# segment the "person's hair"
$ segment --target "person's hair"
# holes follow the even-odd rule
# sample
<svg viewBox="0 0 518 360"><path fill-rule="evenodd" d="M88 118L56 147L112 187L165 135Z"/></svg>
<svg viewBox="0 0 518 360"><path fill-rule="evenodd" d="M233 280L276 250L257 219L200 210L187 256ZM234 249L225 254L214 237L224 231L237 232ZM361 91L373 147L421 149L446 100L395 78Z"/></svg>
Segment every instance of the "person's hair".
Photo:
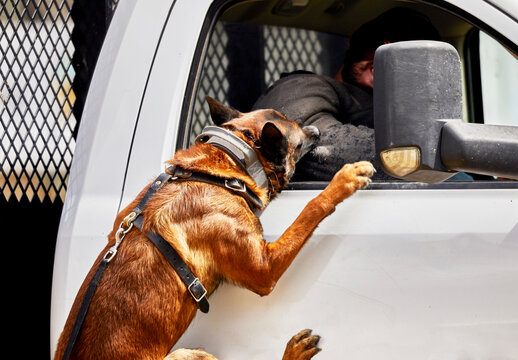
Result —
<svg viewBox="0 0 518 360"><path fill-rule="evenodd" d="M376 49L385 43L392 43L400 41L413 40L440 40L440 36L437 30L426 16L410 8L396 7L385 12L359 27L349 38L349 45L345 56L342 77L345 79L349 78L349 72L353 63L364 60L371 59Z"/></svg>

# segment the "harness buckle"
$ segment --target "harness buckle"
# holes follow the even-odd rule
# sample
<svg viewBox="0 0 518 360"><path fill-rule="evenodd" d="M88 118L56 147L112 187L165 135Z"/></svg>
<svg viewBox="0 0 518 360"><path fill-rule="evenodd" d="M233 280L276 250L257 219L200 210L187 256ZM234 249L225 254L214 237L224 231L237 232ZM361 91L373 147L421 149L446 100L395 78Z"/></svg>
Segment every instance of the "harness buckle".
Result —
<svg viewBox="0 0 518 360"><path fill-rule="evenodd" d="M231 179L225 179L225 184L224 182L225 187L234 191L242 192L246 192L246 188L244 183L237 179L233 178Z"/></svg>
<svg viewBox="0 0 518 360"><path fill-rule="evenodd" d="M114 258L117 252L118 244L117 244L113 246L107 251L108 252L104 255L103 259L104 261L109 262Z"/></svg>
<svg viewBox="0 0 518 360"><path fill-rule="evenodd" d="M192 283L188 286L188 289L191 295L197 303L199 302L206 296L207 292L203 285L199 280L198 278L195 278ZM201 294L197 294L200 292L197 290L201 290Z"/></svg>

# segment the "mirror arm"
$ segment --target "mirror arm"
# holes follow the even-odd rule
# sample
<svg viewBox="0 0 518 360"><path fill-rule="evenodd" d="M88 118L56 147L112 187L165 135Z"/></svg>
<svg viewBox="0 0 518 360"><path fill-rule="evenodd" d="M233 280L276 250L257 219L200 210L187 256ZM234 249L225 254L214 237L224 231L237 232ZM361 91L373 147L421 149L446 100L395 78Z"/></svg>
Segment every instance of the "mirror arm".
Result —
<svg viewBox="0 0 518 360"><path fill-rule="evenodd" d="M518 127L469 123L458 121L446 121L442 129L440 150L442 162L448 169L463 172L467 172L513 179L518 179Z"/></svg>

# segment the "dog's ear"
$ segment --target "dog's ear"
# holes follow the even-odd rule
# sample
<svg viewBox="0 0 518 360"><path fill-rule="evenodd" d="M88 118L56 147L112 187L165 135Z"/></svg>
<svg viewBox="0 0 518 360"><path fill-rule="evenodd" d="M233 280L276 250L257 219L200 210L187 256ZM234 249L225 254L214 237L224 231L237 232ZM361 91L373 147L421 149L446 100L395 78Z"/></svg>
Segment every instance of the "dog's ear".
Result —
<svg viewBox="0 0 518 360"><path fill-rule="evenodd" d="M261 134L261 150L266 158L276 163L280 164L286 155L288 149L288 145L286 139L282 133L274 123L268 122L264 125Z"/></svg>
<svg viewBox="0 0 518 360"><path fill-rule="evenodd" d="M230 120L238 117L242 114L240 112L227 106L212 98L206 95L206 99L209 105L211 117L215 125L219 126L226 122L230 121Z"/></svg>

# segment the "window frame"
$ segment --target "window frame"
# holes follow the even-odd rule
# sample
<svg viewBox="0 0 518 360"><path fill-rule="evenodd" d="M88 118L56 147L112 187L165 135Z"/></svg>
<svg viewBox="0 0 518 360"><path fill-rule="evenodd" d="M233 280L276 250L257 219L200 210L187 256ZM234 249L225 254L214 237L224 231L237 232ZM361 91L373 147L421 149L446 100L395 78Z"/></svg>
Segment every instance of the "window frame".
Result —
<svg viewBox="0 0 518 360"><path fill-rule="evenodd" d="M230 7L243 1L241 0L215 0L208 10L200 32L190 71L182 106L176 144L176 150L184 149L188 146L193 120L194 107L208 47L215 26L221 14ZM467 35L466 40L470 44L464 43L465 63L465 72L468 89L467 99L469 103L468 105L469 119L476 119L476 122L483 121L483 111L481 101L480 106L472 105L480 102L476 101L481 96L481 87L477 85L477 80L480 85L480 60L477 52L475 57L472 41L478 38L478 31L482 30L492 34L494 30L484 24L480 24L476 18L451 4L439 0L435 1L415 1L435 6L443 10L454 14L474 25L473 33ZM491 177L481 176L481 180L467 181L447 181L437 184L430 184L402 181L378 181L372 182L368 189L373 190L410 190L479 189L518 189L518 181L494 180L487 180ZM327 185L328 181L309 181L289 183L286 190L323 190ZM509 43L508 39L503 39L504 43Z"/></svg>
<svg viewBox="0 0 518 360"><path fill-rule="evenodd" d="M480 37L480 30L474 28L466 35L464 46L465 70L466 94L468 117L469 122L484 124L484 117L482 95L480 56L480 47L479 43Z"/></svg>

